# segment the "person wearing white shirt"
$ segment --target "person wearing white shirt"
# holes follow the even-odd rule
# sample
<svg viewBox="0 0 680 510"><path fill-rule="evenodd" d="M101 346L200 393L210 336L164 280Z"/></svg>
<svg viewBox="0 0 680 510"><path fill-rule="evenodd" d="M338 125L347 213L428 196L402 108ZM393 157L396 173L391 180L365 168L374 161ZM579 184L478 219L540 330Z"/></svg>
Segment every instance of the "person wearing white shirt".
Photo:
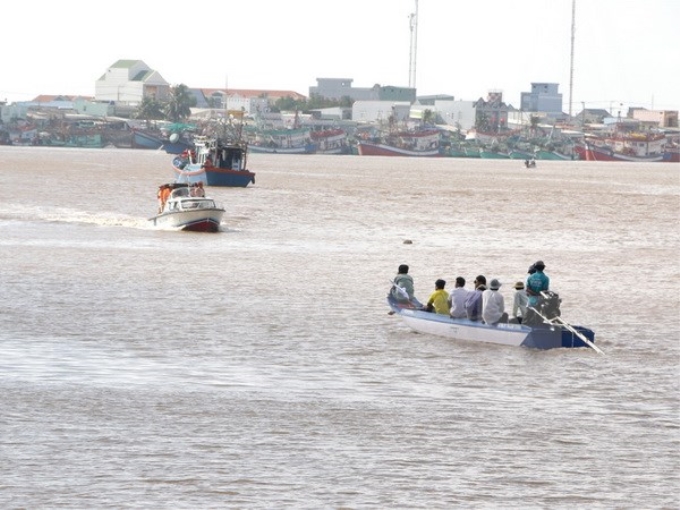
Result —
<svg viewBox="0 0 680 510"><path fill-rule="evenodd" d="M489 289L485 290L482 295L482 318L486 324L494 325L500 322L507 322L507 315L504 310L504 299L502 295L499 291L501 284L498 279L492 279L489 286Z"/></svg>
<svg viewBox="0 0 680 510"><path fill-rule="evenodd" d="M515 320L511 321L521 324L523 320L527 314L528 298L523 282L519 281L513 286L516 290L514 295L512 311L512 315Z"/></svg>
<svg viewBox="0 0 680 510"><path fill-rule="evenodd" d="M450 314L451 318L466 318L467 314L465 304L468 292L465 288L466 281L462 276L458 276L455 281L455 287L449 296Z"/></svg>

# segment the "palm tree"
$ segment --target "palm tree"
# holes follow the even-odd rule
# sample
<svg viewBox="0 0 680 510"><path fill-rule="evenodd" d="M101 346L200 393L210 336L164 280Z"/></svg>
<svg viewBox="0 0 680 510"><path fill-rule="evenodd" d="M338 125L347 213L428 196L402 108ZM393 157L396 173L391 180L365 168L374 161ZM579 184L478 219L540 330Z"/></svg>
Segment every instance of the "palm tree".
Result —
<svg viewBox="0 0 680 510"><path fill-rule="evenodd" d="M164 105L153 97L144 96L135 114L136 119L155 120L165 120Z"/></svg>
<svg viewBox="0 0 680 510"><path fill-rule="evenodd" d="M178 122L183 121L189 118L191 114L191 107L196 105L196 99L190 94L187 85L181 84L171 88L170 100L166 106L166 114L168 119L174 122Z"/></svg>

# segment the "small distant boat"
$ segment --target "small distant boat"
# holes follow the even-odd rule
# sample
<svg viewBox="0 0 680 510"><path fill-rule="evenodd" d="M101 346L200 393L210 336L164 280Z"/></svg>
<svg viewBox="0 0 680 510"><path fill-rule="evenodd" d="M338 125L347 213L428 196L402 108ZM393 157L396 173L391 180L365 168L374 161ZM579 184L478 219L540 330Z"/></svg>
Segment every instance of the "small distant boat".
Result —
<svg viewBox="0 0 680 510"><path fill-rule="evenodd" d="M384 138L376 141L368 140L360 140L357 145L359 155L366 156L398 156L421 157L436 157L443 156L443 150L441 146L441 135L438 130L430 129L416 131L404 131L390 134Z"/></svg>
<svg viewBox="0 0 680 510"><path fill-rule="evenodd" d="M218 207L212 198L202 196L204 192L203 188L197 185L193 187L186 183L169 183L159 187L158 195L160 206L160 212L149 220L154 226L160 229L180 230L202 232L215 232L219 231L221 221L225 211L223 207Z"/></svg>
<svg viewBox="0 0 680 510"><path fill-rule="evenodd" d="M172 163L177 182L193 184L201 182L211 186L234 187L246 187L251 183L255 184L255 173L246 169L248 146L242 142L224 142L217 138L201 136L197 136L194 140L195 149L186 151L182 154L173 158Z"/></svg>
<svg viewBox="0 0 680 510"><path fill-rule="evenodd" d="M559 317L559 307L556 315L545 310L555 306L554 302L542 307L537 315L539 321L531 325L507 323L492 325L466 319L455 319L445 315L429 312L415 306L398 302L390 292L386 298L392 314L399 315L404 323L416 332L430 334L458 340L542 349L588 347L602 353L600 349L594 345L594 332L586 327L569 325Z"/></svg>

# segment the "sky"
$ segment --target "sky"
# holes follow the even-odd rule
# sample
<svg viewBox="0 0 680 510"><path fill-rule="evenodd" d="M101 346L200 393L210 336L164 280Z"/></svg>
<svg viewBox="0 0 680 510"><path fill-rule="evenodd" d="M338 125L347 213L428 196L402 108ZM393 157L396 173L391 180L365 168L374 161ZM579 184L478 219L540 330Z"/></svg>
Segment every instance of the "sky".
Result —
<svg viewBox="0 0 680 510"><path fill-rule="evenodd" d="M318 78L352 78L352 87L409 86L412 33L409 17L416 12L416 0L204 0L200 3L120 0L95 8L79 0L40 0L26 3L14 1L3 4L0 37L0 100L27 101L41 94L94 95L96 80L118 59L142 60L172 85L184 84L191 88L273 89L294 91L307 96ZM680 111L680 0L576 0L572 74L572 0L419 0L415 60L417 95L448 94L459 100L478 100L492 91L501 91L505 102L519 108L521 93L531 91L531 82L557 83L563 96L563 111L576 114L584 108L601 108L624 116L630 106Z"/></svg>

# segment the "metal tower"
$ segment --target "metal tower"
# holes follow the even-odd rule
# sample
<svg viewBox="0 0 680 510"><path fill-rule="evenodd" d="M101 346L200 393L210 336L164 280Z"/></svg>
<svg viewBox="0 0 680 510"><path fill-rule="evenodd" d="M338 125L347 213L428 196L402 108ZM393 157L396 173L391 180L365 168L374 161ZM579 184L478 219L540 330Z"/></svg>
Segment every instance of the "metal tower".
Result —
<svg viewBox="0 0 680 510"><path fill-rule="evenodd" d="M416 67L417 45L417 35L418 13L418 0L415 0L415 12L409 16L410 24L410 48L409 71L409 88L416 88Z"/></svg>
<svg viewBox="0 0 680 510"><path fill-rule="evenodd" d="M569 116L571 120L572 114L573 88L574 60L574 52L575 30L575 4L576 0L572 0L572 14L571 37L571 45L570 68L569 97Z"/></svg>

